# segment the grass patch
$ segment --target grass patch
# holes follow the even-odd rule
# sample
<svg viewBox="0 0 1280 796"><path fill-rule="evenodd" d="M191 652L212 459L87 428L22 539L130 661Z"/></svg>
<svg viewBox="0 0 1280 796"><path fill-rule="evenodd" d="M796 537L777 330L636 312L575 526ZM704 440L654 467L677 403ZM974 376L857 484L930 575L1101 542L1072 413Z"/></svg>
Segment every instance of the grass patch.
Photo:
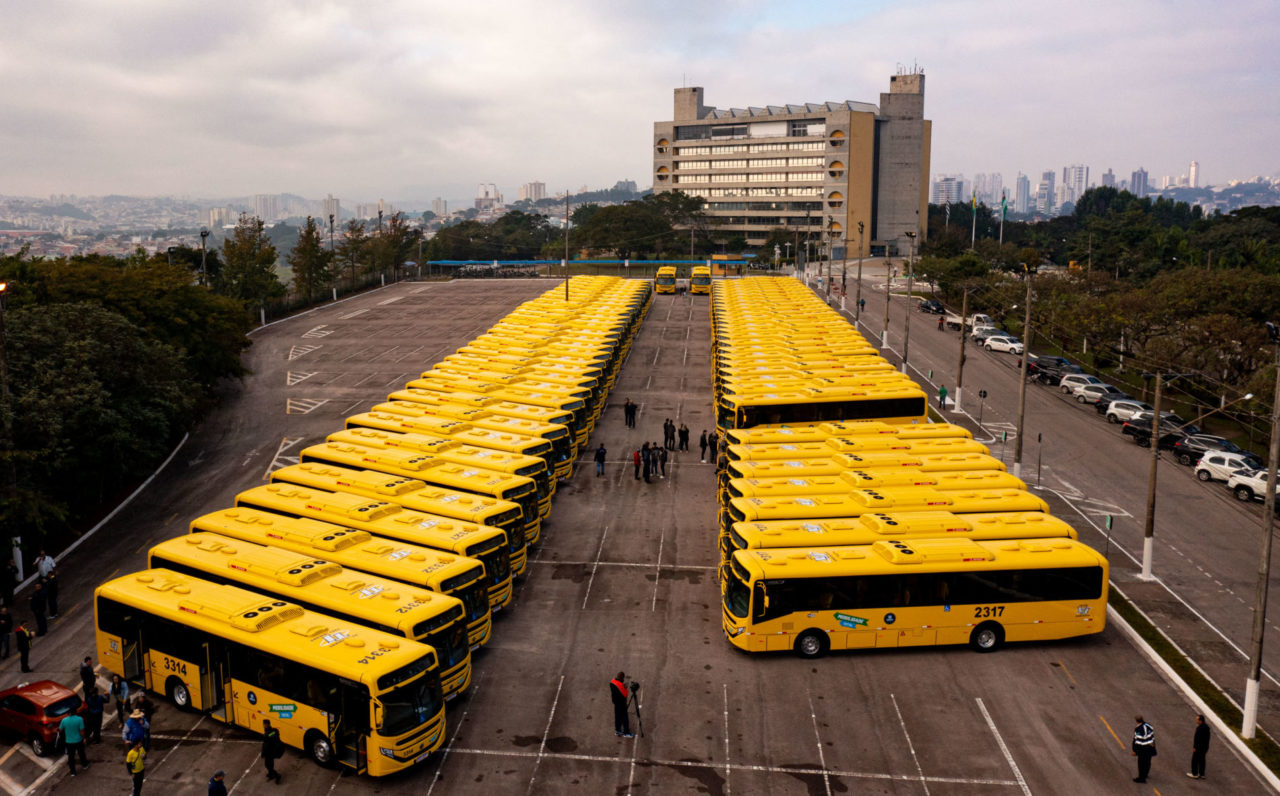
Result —
<svg viewBox="0 0 1280 796"><path fill-rule="evenodd" d="M1212 681L1174 646L1164 634L1115 589L1109 589L1109 603L1204 702L1220 718L1231 728L1240 728L1243 718L1242 713ZM1254 739L1244 739L1245 743L1273 773L1280 774L1280 745L1259 727Z"/></svg>

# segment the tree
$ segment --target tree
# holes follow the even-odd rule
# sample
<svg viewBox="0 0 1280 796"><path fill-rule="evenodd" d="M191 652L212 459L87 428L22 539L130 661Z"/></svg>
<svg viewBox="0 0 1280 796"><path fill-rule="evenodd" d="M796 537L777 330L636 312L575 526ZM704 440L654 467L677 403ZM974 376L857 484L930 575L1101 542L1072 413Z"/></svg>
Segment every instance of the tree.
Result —
<svg viewBox="0 0 1280 796"><path fill-rule="evenodd" d="M369 260L367 267L368 272L383 272L394 271L408 259L417 239L405 221L402 213L397 212L387 219L381 232L371 239L367 245Z"/></svg>
<svg viewBox="0 0 1280 796"><path fill-rule="evenodd" d="M364 220L352 219L345 225L344 234L342 240L338 245L336 253L336 267L339 273L345 272L349 279L351 288L355 290L357 274L360 270L360 263L366 257L369 238L367 234Z"/></svg>
<svg viewBox="0 0 1280 796"><path fill-rule="evenodd" d="M333 278L332 268L333 254L326 247L322 237L321 230L312 217L308 216L300 234L298 242L289 254L288 261L293 273L294 288L310 302L314 294L328 286Z"/></svg>
<svg viewBox="0 0 1280 796"><path fill-rule="evenodd" d="M259 306L269 299L282 296L285 291L274 270L278 252L267 238L263 220L242 213L231 237L224 241L222 254L224 263L220 278L214 286L216 292L239 299L249 306Z"/></svg>

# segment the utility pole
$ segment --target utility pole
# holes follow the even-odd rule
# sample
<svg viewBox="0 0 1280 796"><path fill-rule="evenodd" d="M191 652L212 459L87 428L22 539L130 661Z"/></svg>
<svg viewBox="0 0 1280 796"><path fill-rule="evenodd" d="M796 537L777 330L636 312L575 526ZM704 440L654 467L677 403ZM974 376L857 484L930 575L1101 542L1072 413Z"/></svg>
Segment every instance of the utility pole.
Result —
<svg viewBox="0 0 1280 796"><path fill-rule="evenodd" d="M826 286L827 290L827 304L830 305L833 291L832 282L832 254L833 240L832 235L833 231L834 219L828 219L827 228L827 282Z"/></svg>
<svg viewBox="0 0 1280 796"><path fill-rule="evenodd" d="M1140 578L1144 580L1151 580L1156 491L1161 412L1163 373L1157 371L1155 375L1155 391L1153 403L1154 408L1152 420L1150 444L1151 454L1144 534L1142 568Z"/></svg>
<svg viewBox="0 0 1280 796"><path fill-rule="evenodd" d="M335 214L329 214L328 218L329 222L330 252L334 252L334 236L335 218Z"/></svg>
<svg viewBox="0 0 1280 796"><path fill-rule="evenodd" d="M1016 431L1014 465L1014 476L1021 478L1021 465L1023 445L1026 396L1026 388L1030 341L1030 336L1032 285L1031 274L1023 262L1024 276L1026 287L1025 306L1023 336L1024 353L1021 359L1020 369L1017 424Z"/></svg>
<svg viewBox="0 0 1280 796"><path fill-rule="evenodd" d="M4 460L4 487L8 504L11 512L16 512L18 494L12 422L12 412L8 382L7 363L5 352L5 312L7 295L14 282L0 281L0 428L3 432L0 447ZM6 587L4 597L7 605L12 605L14 585ZM5 538L5 546L11 554L15 549L14 538ZM20 558L17 563L21 567Z"/></svg>
<svg viewBox="0 0 1280 796"><path fill-rule="evenodd" d="M207 228L200 229L201 247L201 258L200 285L203 286L206 284L206 241L210 233Z"/></svg>
<svg viewBox="0 0 1280 796"><path fill-rule="evenodd" d="M570 299L569 284L570 277L569 270L569 231L570 217L569 213L570 197L570 192L566 188L565 199L564 234L565 257L564 259L565 265L565 299L567 303Z"/></svg>
<svg viewBox="0 0 1280 796"><path fill-rule="evenodd" d="M862 278L863 256L863 243L864 221L858 221L859 241L858 278L857 291L856 289L857 296L855 314L855 324L860 321L860 314L862 302Z"/></svg>
<svg viewBox="0 0 1280 796"><path fill-rule="evenodd" d="M966 337L964 320L967 316L967 301L970 288L967 286L963 288L961 315L960 344L957 368L956 387L956 410L960 411L961 407L963 384L963 370L965 362L965 349ZM1024 342L1023 360L1027 358L1027 347Z"/></svg>
<svg viewBox="0 0 1280 796"><path fill-rule="evenodd" d="M1274 517L1276 510L1276 494L1277 464L1280 459L1280 332L1274 322L1267 322L1266 326L1274 351L1273 360L1276 370L1276 380L1271 417L1271 434L1265 497L1259 557L1259 565L1251 641L1250 667L1247 679L1243 714L1242 737L1253 738L1255 733L1265 628Z"/></svg>
<svg viewBox="0 0 1280 796"><path fill-rule="evenodd" d="M882 348L887 348L888 343L887 341L889 321L890 294L891 286L891 270L886 257L886 288L885 292L886 298L884 316L884 325L882 333Z"/></svg>
<svg viewBox="0 0 1280 796"><path fill-rule="evenodd" d="M907 298L904 310L904 337L902 361L902 370L905 375L908 371L909 331L911 313L911 305L913 290L914 264L914 250L917 232L909 231L905 233L911 242L907 267Z"/></svg>

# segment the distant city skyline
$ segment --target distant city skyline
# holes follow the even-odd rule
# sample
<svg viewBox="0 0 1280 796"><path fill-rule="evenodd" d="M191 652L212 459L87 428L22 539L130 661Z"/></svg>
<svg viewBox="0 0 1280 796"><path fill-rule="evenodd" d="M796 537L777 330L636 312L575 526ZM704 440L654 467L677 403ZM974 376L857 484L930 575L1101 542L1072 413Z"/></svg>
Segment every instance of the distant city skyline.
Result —
<svg viewBox="0 0 1280 796"><path fill-rule="evenodd" d="M885 74L919 65L930 79L925 116L933 120L931 172L1016 175L1077 162L1125 175L1140 165L1152 175L1181 175L1192 156L1202 163L1201 184L1277 173L1280 160L1266 143L1280 127L1280 105L1267 100L1280 77L1280 6L1265 0L1244 0L1218 12L1182 0L1010 5L995 0L874 2L835 5L808 0L708 0L702 3L599 4L582 0L550 0L546 3L440 4L390 0L370 10L336 2L226 3L216 6L137 0L125 13L90 0L8 4L2 17L10 31L0 76L11 87L0 129L5 195L247 196L284 192L356 202L473 198L477 182L493 183L508 197L531 181L546 183L548 196L579 185L608 186L620 178L651 186L651 122L665 115L673 87L714 86L717 106L877 100Z"/></svg>

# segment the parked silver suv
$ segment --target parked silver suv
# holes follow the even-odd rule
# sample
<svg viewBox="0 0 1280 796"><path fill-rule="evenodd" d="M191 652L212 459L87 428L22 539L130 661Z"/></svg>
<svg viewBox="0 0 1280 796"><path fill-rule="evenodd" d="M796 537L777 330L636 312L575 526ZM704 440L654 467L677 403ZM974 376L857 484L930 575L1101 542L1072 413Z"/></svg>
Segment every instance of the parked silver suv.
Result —
<svg viewBox="0 0 1280 796"><path fill-rule="evenodd" d="M1153 407L1144 402L1135 400L1122 399L1112 401L1107 409L1106 416L1108 422L1114 424L1122 423L1132 418L1135 414L1145 411L1153 411Z"/></svg>

